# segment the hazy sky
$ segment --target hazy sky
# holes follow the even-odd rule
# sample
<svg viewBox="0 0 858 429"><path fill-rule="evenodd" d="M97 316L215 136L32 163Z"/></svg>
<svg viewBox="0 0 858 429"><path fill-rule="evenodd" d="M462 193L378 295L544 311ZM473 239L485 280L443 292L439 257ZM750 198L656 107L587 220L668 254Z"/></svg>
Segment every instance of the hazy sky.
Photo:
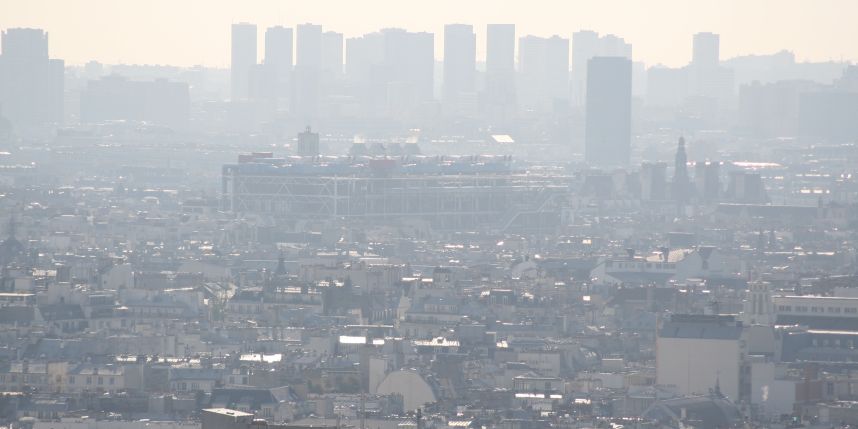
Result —
<svg viewBox="0 0 858 429"><path fill-rule="evenodd" d="M348 37L394 26L416 31L430 31L436 34L436 55L440 58L444 23L458 22L474 24L478 38L478 56L484 56L486 23L515 23L519 34L571 36L576 30L587 29L618 35L633 43L635 60L676 66L687 63L691 54L691 34L700 31L720 32L722 58L751 53L771 53L783 49L793 50L799 60L858 60L858 0L462 0L52 0L0 0L0 28L21 27L40 27L50 32L50 54L73 64L82 64L92 59L107 63L143 63L154 64L228 66L230 23L245 21L257 23L260 33L260 61L264 28L279 24L293 27L302 22L321 23L326 30L342 32Z"/></svg>

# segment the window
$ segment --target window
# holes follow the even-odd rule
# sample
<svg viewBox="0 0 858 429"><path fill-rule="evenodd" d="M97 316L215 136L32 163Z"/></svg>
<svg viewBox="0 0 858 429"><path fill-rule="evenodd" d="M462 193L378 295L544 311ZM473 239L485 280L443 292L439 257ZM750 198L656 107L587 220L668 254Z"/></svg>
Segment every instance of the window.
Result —
<svg viewBox="0 0 858 429"><path fill-rule="evenodd" d="M109 380L109 385L114 385L115 383L115 379L114 377L110 377Z"/></svg>
<svg viewBox="0 0 858 429"><path fill-rule="evenodd" d="M103 385L104 379L103 381L103 377L99 376L97 379L97 384L99 385Z"/></svg>
<svg viewBox="0 0 858 429"><path fill-rule="evenodd" d="M91 376L87 376L86 379L86 383L87 385L91 385L92 383L92 378Z"/></svg>
<svg viewBox="0 0 858 429"><path fill-rule="evenodd" d="M73 385L74 383L75 385L75 377L73 376L69 376L68 379L68 383Z"/></svg>

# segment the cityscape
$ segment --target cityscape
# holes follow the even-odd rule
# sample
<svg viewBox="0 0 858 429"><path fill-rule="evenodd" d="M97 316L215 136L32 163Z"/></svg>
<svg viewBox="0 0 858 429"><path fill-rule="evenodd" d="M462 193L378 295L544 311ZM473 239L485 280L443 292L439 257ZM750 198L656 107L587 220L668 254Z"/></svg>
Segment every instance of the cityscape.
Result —
<svg viewBox="0 0 858 429"><path fill-rule="evenodd" d="M399 24L395 14L368 7L354 21L390 16L376 31L360 32L286 18L271 26L237 18L215 30L224 36L209 43L229 64L170 65L115 62L87 54L112 37L105 31L85 46L70 46L56 14L39 26L14 18L27 1L9 0L0 14L0 429L583 429L858 428L858 54L822 60L784 42L778 50L732 55L747 41L737 32L698 27L671 40L684 64L667 66L640 54L631 36L571 25L564 33L524 31L515 17L485 25L428 16L432 31ZM811 9L838 14L833 4L806 2L805 31L834 32L844 29ZM213 16L214 5L185 24L189 33ZM129 13L116 24L137 19L159 32L157 20ZM438 2L440 16L459 16L449 2ZM335 18L347 0L324 0ZM517 0L499 9L528 6ZM569 9L597 6L588 0Z"/></svg>

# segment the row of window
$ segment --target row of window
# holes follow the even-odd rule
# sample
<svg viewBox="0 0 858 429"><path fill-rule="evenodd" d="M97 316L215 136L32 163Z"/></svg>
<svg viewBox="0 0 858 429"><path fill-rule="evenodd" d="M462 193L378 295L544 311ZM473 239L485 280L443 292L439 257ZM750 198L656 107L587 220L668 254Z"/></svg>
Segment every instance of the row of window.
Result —
<svg viewBox="0 0 858 429"><path fill-rule="evenodd" d="M646 268L647 269L675 269L677 264L673 263L634 262L606 261L605 265L607 268L628 269L636 269L638 270Z"/></svg>
<svg viewBox="0 0 858 429"><path fill-rule="evenodd" d="M188 391L188 387L190 386L190 391L195 391L200 390L200 386L198 382L193 382L189 384L185 382L180 382L179 384L178 382L177 390L184 391Z"/></svg>
<svg viewBox="0 0 858 429"><path fill-rule="evenodd" d="M48 377L44 376L31 374L22 374L19 378L18 374L0 374L0 383L6 383L8 379L8 383L17 383L20 377L21 383L38 384L44 384ZM85 376L85 385L92 385L94 381L98 386L105 385L105 377L101 376L94 377L90 376ZM68 376L68 384L72 385L76 384L76 376ZM111 376L106 379L108 385L115 385L115 377ZM61 383L61 377L57 376L57 383Z"/></svg>
<svg viewBox="0 0 858 429"><path fill-rule="evenodd" d="M839 314L843 313L848 314L858 314L858 308L854 307L839 307L831 306L827 307L819 306L800 306L782 305L778 305L778 311L781 312L812 313L818 313Z"/></svg>
<svg viewBox="0 0 858 429"><path fill-rule="evenodd" d="M856 346L856 341L851 339L847 340L843 339L819 339L815 338L811 341L814 347L828 347L847 348L852 349Z"/></svg>

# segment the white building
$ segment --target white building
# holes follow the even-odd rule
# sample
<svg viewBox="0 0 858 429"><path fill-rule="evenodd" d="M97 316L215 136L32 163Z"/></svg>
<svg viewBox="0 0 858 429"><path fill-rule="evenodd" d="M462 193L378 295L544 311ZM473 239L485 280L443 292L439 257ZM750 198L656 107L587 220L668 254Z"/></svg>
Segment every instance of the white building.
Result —
<svg viewBox="0 0 858 429"><path fill-rule="evenodd" d="M675 315L668 321L664 322L659 331L656 346L656 358L657 384L675 386L680 394L707 394L718 387L723 394L735 401L740 399L743 366L746 358L746 333L743 325L732 316L711 315Z"/></svg>

